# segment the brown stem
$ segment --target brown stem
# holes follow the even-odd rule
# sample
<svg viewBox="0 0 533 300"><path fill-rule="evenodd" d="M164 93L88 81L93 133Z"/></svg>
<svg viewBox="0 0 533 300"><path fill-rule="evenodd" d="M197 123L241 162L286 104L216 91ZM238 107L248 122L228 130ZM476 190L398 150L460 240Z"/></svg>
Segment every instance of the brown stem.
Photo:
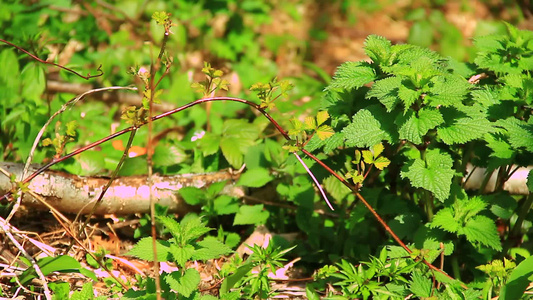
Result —
<svg viewBox="0 0 533 300"><path fill-rule="evenodd" d="M52 65L72 73L78 76L87 80L91 78L93 78L101 76L105 73L101 70L102 65L100 65L96 70L100 73L96 75L91 75L89 72L86 77L77 72L71 69L55 63L46 61L39 58L31 53L20 47L12 43L2 39L0 39L0 42L2 42L11 46L25 53L35 60L36 60L41 63L46 64Z"/></svg>

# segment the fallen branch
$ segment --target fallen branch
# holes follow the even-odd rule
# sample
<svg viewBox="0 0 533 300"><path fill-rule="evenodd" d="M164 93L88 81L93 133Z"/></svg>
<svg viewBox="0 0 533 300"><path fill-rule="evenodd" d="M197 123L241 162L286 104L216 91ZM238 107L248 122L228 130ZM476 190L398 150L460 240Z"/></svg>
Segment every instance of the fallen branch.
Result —
<svg viewBox="0 0 533 300"><path fill-rule="evenodd" d="M63 172L47 170L34 178L29 185L29 189L41 196L50 204L58 210L65 213L89 213L102 189L109 179L104 177L81 177ZM197 174L185 174L166 176L154 174L152 178L152 192L159 204L169 207L169 211L184 214L195 209L195 208L187 204L179 194L180 188L193 186L200 188L206 187L213 183L223 181L233 182L239 177L225 170L213 173ZM113 213L119 215L149 212L150 205L149 198L149 191L147 176L118 177L106 193L101 204L94 213L100 215ZM0 166L9 172L16 175L19 181L24 167L23 164L0 162ZM0 194L4 194L10 191L13 186L8 177L0 174ZM242 189L228 183L223 193L237 197L241 197L245 194ZM42 208L42 204L26 192L22 200L23 205ZM34 172L39 168L33 165L29 172Z"/></svg>

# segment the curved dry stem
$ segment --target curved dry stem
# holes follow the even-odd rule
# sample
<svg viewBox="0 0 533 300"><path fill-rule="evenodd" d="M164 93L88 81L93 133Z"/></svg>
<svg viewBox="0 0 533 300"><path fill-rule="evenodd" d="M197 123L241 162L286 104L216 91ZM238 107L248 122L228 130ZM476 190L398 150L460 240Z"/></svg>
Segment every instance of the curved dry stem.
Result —
<svg viewBox="0 0 533 300"><path fill-rule="evenodd" d="M47 300L51 300L52 298L50 290L47 284L46 279L42 271L33 257L26 252L24 248L15 238L11 233L12 227L6 220L0 217L0 227L13 244L24 256L28 261L30 261L43 286L44 294Z"/></svg>
<svg viewBox="0 0 533 300"><path fill-rule="evenodd" d="M102 70L101 69L102 65L100 65L96 70L100 73L96 75L91 75L89 72L86 77L77 72L71 69L55 63L46 61L39 58L33 54L22 48L21 47L14 44L3 39L0 39L0 42L2 42L15 48L23 52L29 56L33 59L41 63L55 66L59 68L67 71L87 80L93 78L102 76L104 74Z"/></svg>

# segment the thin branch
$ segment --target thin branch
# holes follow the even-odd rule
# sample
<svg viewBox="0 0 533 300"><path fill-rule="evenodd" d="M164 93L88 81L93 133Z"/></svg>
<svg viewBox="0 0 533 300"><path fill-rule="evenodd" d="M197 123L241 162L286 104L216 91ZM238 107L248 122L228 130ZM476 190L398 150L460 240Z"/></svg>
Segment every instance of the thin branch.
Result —
<svg viewBox="0 0 533 300"><path fill-rule="evenodd" d="M0 42L2 42L11 46L25 53L32 58L37 61L41 63L55 66L59 68L67 71L87 80L93 78L102 76L104 74L102 70L101 69L102 65L100 65L96 70L100 73L96 75L91 75L89 72L86 77L77 72L71 69L55 63L46 61L39 58L33 54L22 48L14 44L3 39L0 39Z"/></svg>
<svg viewBox="0 0 533 300"><path fill-rule="evenodd" d="M13 244L24 256L28 261L30 261L43 286L45 296L47 300L51 300L52 298L51 293L46 280L45 276L35 260L32 256L28 254L24 248L15 238L11 233L11 225L7 221L0 217L0 227Z"/></svg>
<svg viewBox="0 0 533 300"><path fill-rule="evenodd" d="M328 206L333 212L335 210L329 201L323 189L318 181L314 175L303 161L299 155L295 152L293 152L293 153L301 164L306 170L307 172L314 182Z"/></svg>

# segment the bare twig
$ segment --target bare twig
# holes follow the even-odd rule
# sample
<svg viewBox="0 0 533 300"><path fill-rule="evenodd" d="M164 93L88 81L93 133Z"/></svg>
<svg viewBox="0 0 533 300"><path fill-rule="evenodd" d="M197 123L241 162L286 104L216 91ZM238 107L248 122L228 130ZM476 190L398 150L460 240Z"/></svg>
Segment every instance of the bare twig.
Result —
<svg viewBox="0 0 533 300"><path fill-rule="evenodd" d="M27 260L31 262L33 268L40 279L43 286L44 294L47 300L51 300L52 298L50 290L47 284L46 279L43 273L37 263L32 256L28 254L24 248L15 238L11 233L12 227L6 220L0 217L0 227L13 244L24 256Z"/></svg>
<svg viewBox="0 0 533 300"><path fill-rule="evenodd" d="M101 64L96 70L100 73L96 75L92 75L89 73L85 76L71 69L55 63L46 61L41 59L24 49L12 43L2 39L0 39L0 42L2 42L11 46L25 53L35 60L41 63L46 64L52 65L64 70L65 70L78 76L87 80L92 78L99 77L103 75L103 71L101 69Z"/></svg>

